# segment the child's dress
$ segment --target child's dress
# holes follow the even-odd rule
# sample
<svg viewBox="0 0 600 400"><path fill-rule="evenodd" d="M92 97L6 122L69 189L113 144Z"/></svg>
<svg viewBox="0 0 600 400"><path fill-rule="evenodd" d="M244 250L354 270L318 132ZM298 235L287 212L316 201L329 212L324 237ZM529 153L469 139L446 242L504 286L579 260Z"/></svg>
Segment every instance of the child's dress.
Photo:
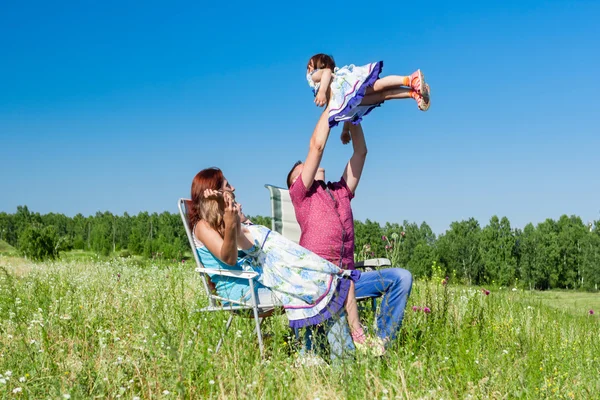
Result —
<svg viewBox="0 0 600 400"><path fill-rule="evenodd" d="M255 244L252 248L244 251L247 255L245 262L240 263L244 269L250 269L259 273L257 281L271 289L278 300L282 303L292 328L297 328L320 323L337 315L344 305L350 283L348 279L357 280L361 276L358 271L344 270L291 241L287 239L280 234L260 225L248 225L247 227L254 238Z"/></svg>
<svg viewBox="0 0 600 400"><path fill-rule="evenodd" d="M357 125L372 109L381 105L381 103L370 105L360 105L363 98L368 87L372 87L374 83L378 80L383 67L383 61L380 61L362 66L349 65L334 69L330 85L331 91L330 99L329 124L330 127L336 126L340 122L349 121ZM315 97L318 92L320 84L313 81L312 76L317 70L306 75L309 85L313 90Z"/></svg>

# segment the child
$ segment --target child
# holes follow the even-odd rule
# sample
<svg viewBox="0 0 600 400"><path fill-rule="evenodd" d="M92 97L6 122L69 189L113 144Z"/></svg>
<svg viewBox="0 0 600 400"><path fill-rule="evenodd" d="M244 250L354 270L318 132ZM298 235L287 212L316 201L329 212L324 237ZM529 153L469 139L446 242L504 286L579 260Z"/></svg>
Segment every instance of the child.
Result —
<svg viewBox="0 0 600 400"><path fill-rule="evenodd" d="M315 304L317 298L323 298L322 289L327 286L327 281L333 276L357 279L359 273L344 270L280 235L263 226L250 224L241 224L236 244L246 255L246 263L256 271L260 271L261 275L258 282L272 289L284 304L289 304L283 297L294 298L302 298L307 304ZM240 222L246 219L241 211L241 207L233 199L233 194L210 190L204 193L205 197L200 206L200 217L223 238L224 234L224 224L226 207L237 210ZM352 337L356 347L361 350L370 350L377 355L382 355L385 349L382 342L367 340L359 320L353 281L351 280L344 305L347 313ZM330 297L335 298L333 292Z"/></svg>
<svg viewBox="0 0 600 400"><path fill-rule="evenodd" d="M330 102L329 121L330 127L336 126L339 122L348 121L357 124L374 108L380 106L385 100L394 99L413 98L417 103L418 108L423 111L428 111L430 104L430 89L419 69L409 76L390 75L379 79L383 66L382 61L361 66L350 65L337 68L332 57L321 53L311 57L307 65L307 79L315 97L315 104L321 107ZM350 140L350 134L345 127L342 133L342 142L346 145Z"/></svg>

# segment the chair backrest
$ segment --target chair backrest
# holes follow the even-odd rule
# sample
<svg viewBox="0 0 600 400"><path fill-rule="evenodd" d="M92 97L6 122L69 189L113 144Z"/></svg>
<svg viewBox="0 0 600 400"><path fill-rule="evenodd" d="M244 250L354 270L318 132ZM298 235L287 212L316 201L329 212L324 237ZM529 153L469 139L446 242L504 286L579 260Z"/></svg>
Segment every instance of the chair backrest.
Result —
<svg viewBox="0 0 600 400"><path fill-rule="evenodd" d="M301 230L296 218L295 210L292 203L288 190L268 184L264 186L270 191L272 224L272 229L287 238L299 244Z"/></svg>
<svg viewBox="0 0 600 400"><path fill-rule="evenodd" d="M198 267L203 268L204 267L199 258L193 238L193 234L191 230L188 215L189 215L188 211L191 206L191 200L181 198L178 202L178 208L188 239L192 252L194 258ZM204 273L201 273L200 275L209 300L209 304L212 308L217 304L213 296L215 292L215 286L208 276Z"/></svg>

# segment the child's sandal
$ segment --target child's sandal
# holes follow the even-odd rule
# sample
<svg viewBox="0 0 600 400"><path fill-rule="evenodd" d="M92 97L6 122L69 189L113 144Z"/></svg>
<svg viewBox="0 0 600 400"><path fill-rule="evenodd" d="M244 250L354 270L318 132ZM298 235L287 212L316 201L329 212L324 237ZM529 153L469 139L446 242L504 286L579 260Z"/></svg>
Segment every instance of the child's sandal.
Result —
<svg viewBox="0 0 600 400"><path fill-rule="evenodd" d="M422 93L417 100L417 104L419 109L422 111L426 111L429 109L430 105L430 88L428 84L426 83L425 82L423 86L424 88Z"/></svg>
<svg viewBox="0 0 600 400"><path fill-rule="evenodd" d="M415 91L420 94L423 94L426 85L424 76L420 69L419 69L410 75L410 87Z"/></svg>

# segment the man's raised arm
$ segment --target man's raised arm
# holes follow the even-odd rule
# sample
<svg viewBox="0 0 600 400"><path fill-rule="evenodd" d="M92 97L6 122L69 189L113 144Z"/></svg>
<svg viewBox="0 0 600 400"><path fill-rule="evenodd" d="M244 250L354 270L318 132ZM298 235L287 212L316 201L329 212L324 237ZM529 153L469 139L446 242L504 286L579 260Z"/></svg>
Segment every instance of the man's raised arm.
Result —
<svg viewBox="0 0 600 400"><path fill-rule="evenodd" d="M352 138L353 148L354 152L346 167L346 168L343 174L343 178L351 192L354 194L362 173L366 158L367 153L367 149L363 131L361 125L351 125L350 130Z"/></svg>
<svg viewBox="0 0 600 400"><path fill-rule="evenodd" d="M327 107L321 116L314 130L310 140L309 151L302 170L301 176L304 186L308 189L313 183L322 158L325 147L329 136L330 130L328 119L329 107Z"/></svg>

